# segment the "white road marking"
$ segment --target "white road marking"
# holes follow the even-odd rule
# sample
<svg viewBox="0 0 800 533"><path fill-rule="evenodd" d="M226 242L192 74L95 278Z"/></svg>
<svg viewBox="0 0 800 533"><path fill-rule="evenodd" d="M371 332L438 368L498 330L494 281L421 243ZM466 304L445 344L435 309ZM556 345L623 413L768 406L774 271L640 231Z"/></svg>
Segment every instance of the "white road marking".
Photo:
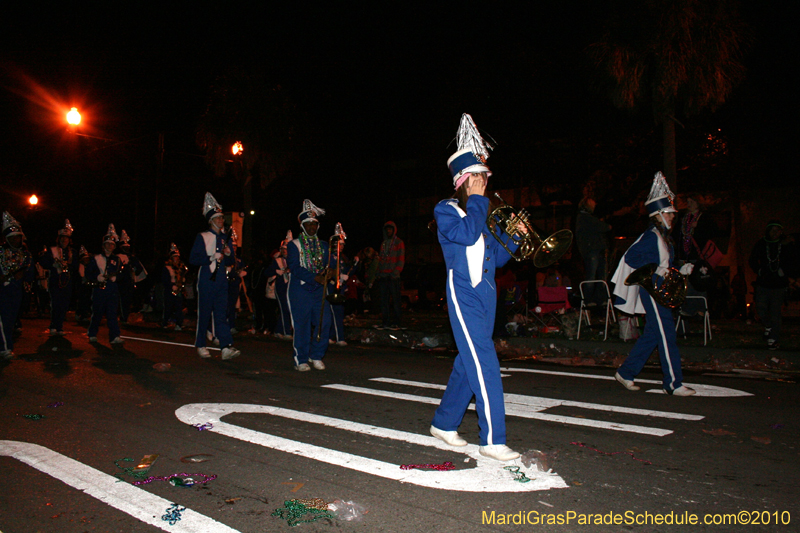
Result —
<svg viewBox="0 0 800 533"><path fill-rule="evenodd" d="M73 487L141 521L165 531L182 531L194 533L238 533L238 531L188 508L181 513L181 520L173 526L161 519L173 502L160 497L127 483L122 483L116 478L49 449L35 444L16 441L0 440L0 456L12 457Z"/></svg>
<svg viewBox="0 0 800 533"><path fill-rule="evenodd" d="M178 419L189 425L210 422L214 425L210 431L251 443L314 460L385 478L430 488L471 492L523 492L568 487L559 475L541 473L521 467L532 481L528 483L518 483L501 467L507 464L520 465L519 461L512 463L503 463L485 458L478 453L478 446L470 445L456 449L431 436L427 436L271 406L244 404L218 404L210 403L184 405L175 412ZM443 471L401 470L399 465L283 438L223 422L221 418L230 413L255 413L282 417L376 437L390 439L443 450L442 459L456 462L454 455L466 455L474 459L478 465L472 468ZM410 454L407 463L414 463L414 457Z"/></svg>
<svg viewBox="0 0 800 533"><path fill-rule="evenodd" d="M506 403L506 415L566 424L591 427L635 433L662 436L672 434L671 430L626 424L606 422L588 419L540 413L537 409ZM434 398L367 388L336 384L322 386L327 388L376 396L405 400L436 405L440 404L440 398ZM470 404L470 409L474 409L474 404ZM550 406L541 407L542 410Z"/></svg>
<svg viewBox="0 0 800 533"><path fill-rule="evenodd" d="M193 344L180 343L165 341L151 339L141 338L135 337L123 336L120 338L137 341L158 343L177 346L182 346L186 347L195 348ZM210 350L220 350L220 348L205 346Z"/></svg>
<svg viewBox="0 0 800 533"><path fill-rule="evenodd" d="M506 393L504 395L506 406L515 405L532 408L536 411L541 411L553 407L561 406L572 407L644 416L696 421L702 420L705 416L623 407L619 406L562 400ZM441 390L445 390L447 385L433 384L413 381L399 380L391 378L373 378L369 381L389 383Z"/></svg>
<svg viewBox="0 0 800 533"><path fill-rule="evenodd" d="M753 394L740 390L717 386L701 384L683 383L685 385L696 390L697 394L693 398L702 397L738 397L753 396ZM501 371L534 373L584 378L616 381L613 376L605 375L589 374L566 372L552 371L523 368L513 368L508 367L500 369ZM657 388L646 391L653 393L663 393L661 380L637 379L635 381L637 385L646 384L656 384Z"/></svg>

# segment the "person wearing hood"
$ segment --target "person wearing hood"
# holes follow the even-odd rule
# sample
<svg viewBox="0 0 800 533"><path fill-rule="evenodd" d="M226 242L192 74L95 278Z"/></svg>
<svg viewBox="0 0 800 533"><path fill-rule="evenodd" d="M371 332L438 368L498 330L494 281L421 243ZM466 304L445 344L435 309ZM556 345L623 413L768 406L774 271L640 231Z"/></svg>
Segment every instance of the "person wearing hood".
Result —
<svg viewBox="0 0 800 533"><path fill-rule="evenodd" d="M401 317L401 281L400 276L404 266L405 249L403 241L397 235L397 228L395 222L389 221L383 225L383 240L380 249L377 276L380 291L382 323L377 329L384 329L399 330Z"/></svg>

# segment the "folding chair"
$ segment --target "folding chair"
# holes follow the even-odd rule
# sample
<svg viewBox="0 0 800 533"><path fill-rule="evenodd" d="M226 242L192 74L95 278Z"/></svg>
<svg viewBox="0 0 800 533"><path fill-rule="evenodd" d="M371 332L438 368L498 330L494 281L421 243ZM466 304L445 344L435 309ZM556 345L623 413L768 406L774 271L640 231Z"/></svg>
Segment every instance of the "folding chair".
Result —
<svg viewBox="0 0 800 533"><path fill-rule="evenodd" d="M703 319L704 327L704 346L707 345L708 340L712 339L710 320L707 302L707 298L703 296L686 296L687 299L698 299L702 300L704 313ZM684 340L686 337L685 317L679 313L675 330L677 334L678 327L682 327Z"/></svg>
<svg viewBox="0 0 800 533"><path fill-rule="evenodd" d="M571 308L568 299L568 295L567 288L562 286L556 287L543 287L537 288L538 302L534 310L534 315L545 327L549 326L548 321L554 321L562 325L560 317L566 310Z"/></svg>
<svg viewBox="0 0 800 533"><path fill-rule="evenodd" d="M579 287L581 298L581 302L579 320L577 335L577 339L580 339L580 334L582 322L585 313L587 325L591 327L590 316L586 304L584 292L584 285L595 284L602 284L605 289L607 295L606 304L605 326L604 335L604 342L607 338L608 328L609 322L609 318L616 322L616 317L612 302L609 288L607 283L603 280L589 280L580 282Z"/></svg>

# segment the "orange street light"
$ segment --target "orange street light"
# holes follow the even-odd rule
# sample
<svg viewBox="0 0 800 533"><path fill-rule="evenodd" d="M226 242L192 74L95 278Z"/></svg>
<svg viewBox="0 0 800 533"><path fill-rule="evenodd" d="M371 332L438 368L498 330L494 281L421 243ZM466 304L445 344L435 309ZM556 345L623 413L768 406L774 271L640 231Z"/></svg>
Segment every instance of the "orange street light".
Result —
<svg viewBox="0 0 800 533"><path fill-rule="evenodd" d="M74 127L78 125L81 121L81 116L76 107L72 107L70 111L66 115L67 123Z"/></svg>
<svg viewBox="0 0 800 533"><path fill-rule="evenodd" d="M31 206L35 206L37 205L39 201L38 197L34 194L29 197L28 201Z"/></svg>
<svg viewBox="0 0 800 533"><path fill-rule="evenodd" d="M243 147L242 143L237 141L232 146L232 154L235 156L240 155L243 151Z"/></svg>

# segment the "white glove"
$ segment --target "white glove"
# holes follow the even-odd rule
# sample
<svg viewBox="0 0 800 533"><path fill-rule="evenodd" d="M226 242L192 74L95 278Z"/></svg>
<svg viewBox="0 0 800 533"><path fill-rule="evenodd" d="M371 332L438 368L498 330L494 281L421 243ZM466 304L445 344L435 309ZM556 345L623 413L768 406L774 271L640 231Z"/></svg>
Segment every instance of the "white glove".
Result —
<svg viewBox="0 0 800 533"><path fill-rule="evenodd" d="M701 266L700 269L701 274L706 275L708 274L709 269L705 266Z"/></svg>
<svg viewBox="0 0 800 533"><path fill-rule="evenodd" d="M216 252L213 257L214 261L221 261L223 257L223 254L219 252Z"/></svg>
<svg viewBox="0 0 800 533"><path fill-rule="evenodd" d="M687 263L680 267L680 274L687 276L691 274L693 270L694 266L692 263Z"/></svg>
<svg viewBox="0 0 800 533"><path fill-rule="evenodd" d="M349 278L350 277L346 274L341 274L340 277L341 281L346 282Z"/></svg>
<svg viewBox="0 0 800 533"><path fill-rule="evenodd" d="M658 268L657 266L655 273L659 276L663 278L666 277L667 271L668 273L668 269L667 267L659 266Z"/></svg>

